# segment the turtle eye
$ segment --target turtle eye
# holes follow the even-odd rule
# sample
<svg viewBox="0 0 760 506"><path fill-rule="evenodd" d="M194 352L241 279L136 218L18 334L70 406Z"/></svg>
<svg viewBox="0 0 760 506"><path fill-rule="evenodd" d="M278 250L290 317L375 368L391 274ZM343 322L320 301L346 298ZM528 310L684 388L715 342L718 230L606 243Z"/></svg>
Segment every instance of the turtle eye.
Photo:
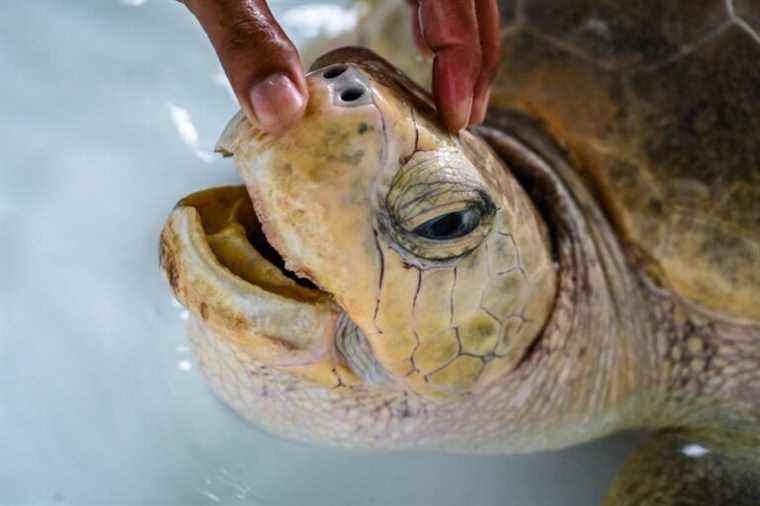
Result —
<svg viewBox="0 0 760 506"><path fill-rule="evenodd" d="M482 213L480 209L476 207L471 207L460 211L447 213L429 220L416 227L413 231L413 233L424 238L436 241L442 241L454 239L464 236L476 229L480 223Z"/></svg>
<svg viewBox="0 0 760 506"><path fill-rule="evenodd" d="M478 171L459 149L453 147L432 151L417 151L398 171L391 182L379 213L377 227L380 232L388 234L391 242L410 265L430 266L453 262L475 250L489 233L498 211L489 193L490 189Z"/></svg>

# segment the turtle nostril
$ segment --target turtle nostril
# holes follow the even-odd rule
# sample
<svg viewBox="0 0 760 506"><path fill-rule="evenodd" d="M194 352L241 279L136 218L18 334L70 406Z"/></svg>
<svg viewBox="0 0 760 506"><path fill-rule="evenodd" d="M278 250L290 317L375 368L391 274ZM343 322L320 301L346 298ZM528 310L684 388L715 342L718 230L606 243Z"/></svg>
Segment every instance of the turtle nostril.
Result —
<svg viewBox="0 0 760 506"><path fill-rule="evenodd" d="M332 79L337 77L344 73L348 68L344 65L337 65L327 69L323 74L324 79Z"/></svg>
<svg viewBox="0 0 760 506"><path fill-rule="evenodd" d="M340 95L341 100L345 102L351 102L357 100L363 96L364 90L360 88L353 87L347 89L343 91Z"/></svg>
<svg viewBox="0 0 760 506"><path fill-rule="evenodd" d="M359 70L348 64L338 63L340 64L333 64L319 71L319 77L323 86L328 90L334 105L340 107L353 107L365 105L369 102L372 94L368 82L367 76Z"/></svg>

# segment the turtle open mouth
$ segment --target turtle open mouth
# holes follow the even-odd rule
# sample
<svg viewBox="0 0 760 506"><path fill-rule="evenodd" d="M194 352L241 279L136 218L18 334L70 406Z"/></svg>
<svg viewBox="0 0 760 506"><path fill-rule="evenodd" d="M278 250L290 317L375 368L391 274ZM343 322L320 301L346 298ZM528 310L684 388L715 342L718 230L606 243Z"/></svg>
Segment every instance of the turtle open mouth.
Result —
<svg viewBox="0 0 760 506"><path fill-rule="evenodd" d="M285 261L278 251L269 243L262 229L261 221L257 215L244 185L214 188L195 193L183 199L178 203L178 207L190 207L197 211L210 247L220 264L240 278L273 293L298 300L311 299L318 295L314 292L324 293L311 281L298 275L286 267Z"/></svg>
<svg viewBox="0 0 760 506"><path fill-rule="evenodd" d="M203 326L219 337L242 347L249 356L264 364L277 367L299 368L300 373L306 374L304 367L322 384L331 385L337 381L329 375L340 366L334 363L334 341L339 318L343 311L331 295L286 268L282 257L266 238L245 186L227 186L200 191L181 200L171 214L161 235L160 250L161 265L177 298Z"/></svg>
<svg viewBox="0 0 760 506"><path fill-rule="evenodd" d="M245 203L241 202L241 207L244 207L246 214L249 210L253 215L251 220L244 224L247 238L252 247L266 260L278 269L286 277L294 281L302 287L314 290L320 290L310 279L299 276L294 272L288 269L284 259L280 254L268 241L262 229L261 224L249 199Z"/></svg>
<svg viewBox="0 0 760 506"><path fill-rule="evenodd" d="M386 380L382 369L372 354L364 336L330 294L320 289L312 282L287 269L285 260L266 238L245 186L229 186L209 189L189 195L178 203L162 232L160 252L161 264L176 296L201 323L218 337L232 342L262 364L285 368L329 388L358 382L357 374L368 381L376 383Z"/></svg>

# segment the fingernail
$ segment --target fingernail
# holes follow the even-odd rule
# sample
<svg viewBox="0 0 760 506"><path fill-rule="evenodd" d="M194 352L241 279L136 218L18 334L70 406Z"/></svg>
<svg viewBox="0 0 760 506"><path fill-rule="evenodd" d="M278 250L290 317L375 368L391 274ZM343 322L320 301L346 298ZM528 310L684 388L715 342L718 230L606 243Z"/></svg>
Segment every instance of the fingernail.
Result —
<svg viewBox="0 0 760 506"><path fill-rule="evenodd" d="M289 77L281 73L277 73L266 78L253 86L250 95L253 112L261 128L268 131L276 131L288 125L301 116L306 100Z"/></svg>
<svg viewBox="0 0 760 506"><path fill-rule="evenodd" d="M471 77L473 73L470 68L471 64L460 51L449 49L436 56L434 64L434 93L440 106L445 122L450 130L456 131L467 126L473 104L473 81Z"/></svg>
<svg viewBox="0 0 760 506"><path fill-rule="evenodd" d="M468 97L459 101L455 107L456 115L456 124L459 125L459 130L468 126L468 121L470 117L472 108L472 104L473 100L471 95Z"/></svg>
<svg viewBox="0 0 760 506"><path fill-rule="evenodd" d="M471 118L471 124L478 124L482 123L485 119L487 111L490 98L490 87L481 99L474 101L472 109Z"/></svg>

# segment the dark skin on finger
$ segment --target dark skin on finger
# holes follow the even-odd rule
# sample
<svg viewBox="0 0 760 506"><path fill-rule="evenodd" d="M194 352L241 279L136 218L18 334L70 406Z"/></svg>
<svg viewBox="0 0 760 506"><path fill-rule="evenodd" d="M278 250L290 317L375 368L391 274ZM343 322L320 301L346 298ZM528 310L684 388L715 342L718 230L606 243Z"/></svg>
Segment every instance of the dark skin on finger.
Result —
<svg viewBox="0 0 760 506"><path fill-rule="evenodd" d="M468 125L482 122L485 117L488 99L488 90L497 70L500 44L498 7L495 0L441 1L423 0L417 2L412 27L420 32L414 39L422 41L434 55L433 78L433 92L439 112L446 126L452 131L456 131Z"/></svg>
<svg viewBox="0 0 760 506"><path fill-rule="evenodd" d="M266 130L273 133L282 132L302 117L308 97L308 92L299 56L295 47L274 18L265 1L261 0L185 0L185 4L196 16L213 45L241 106L249 118Z"/></svg>
<svg viewBox="0 0 760 506"><path fill-rule="evenodd" d="M284 132L302 117L309 96L298 52L275 19L265 0L184 0L184 4L193 12L211 41L241 106L249 119L266 131L276 134ZM410 2L412 9L412 27L418 47L425 52L433 55L433 93L442 120L449 130L456 132L469 125L482 122L486 112L490 84L496 73L499 51L499 14L496 0L419 0Z"/></svg>

